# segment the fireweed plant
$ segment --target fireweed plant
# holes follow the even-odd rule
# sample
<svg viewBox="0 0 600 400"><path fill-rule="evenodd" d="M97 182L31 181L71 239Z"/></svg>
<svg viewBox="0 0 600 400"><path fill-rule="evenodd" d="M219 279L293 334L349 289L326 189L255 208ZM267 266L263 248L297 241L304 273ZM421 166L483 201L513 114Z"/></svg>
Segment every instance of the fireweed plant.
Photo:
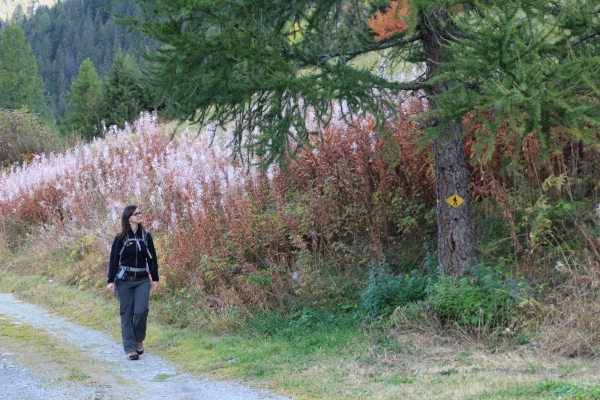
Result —
<svg viewBox="0 0 600 400"><path fill-rule="evenodd" d="M403 213L403 196L421 192L430 206L434 202L427 182L431 180L429 160L409 134L416 131L417 124L409 119L415 108L421 109L423 104L416 100L405 104L405 118L389 136L408 157L391 168L380 153L385 149L384 138L373 131L374 121L367 119L361 121L353 128L338 124L326 130L314 149L303 150L295 160L290 160L285 174L274 167L265 171L250 167L239 160L231 160L227 147L228 133L217 135L211 145L210 135L183 134L169 141L170 130L158 123L154 114L145 114L124 129L110 129L104 137L87 144L82 143L61 154L38 154L32 161L3 172L0 184L0 213L7 224L23 226L53 226L62 229L80 229L89 224L105 227L107 238L118 224L120 210L133 200L143 207L153 233L160 237L158 251L168 284L179 287L190 281L197 283L191 291L213 294L216 302L231 304L253 304L262 307L281 304L282 298L297 290L301 292L312 279L307 268L301 268L295 261L334 245L345 243L348 250L338 261L346 270L351 258L364 257L365 250L362 235L367 232L374 249L380 249L394 241L394 219ZM419 183L410 183L410 175L419 176Z"/></svg>

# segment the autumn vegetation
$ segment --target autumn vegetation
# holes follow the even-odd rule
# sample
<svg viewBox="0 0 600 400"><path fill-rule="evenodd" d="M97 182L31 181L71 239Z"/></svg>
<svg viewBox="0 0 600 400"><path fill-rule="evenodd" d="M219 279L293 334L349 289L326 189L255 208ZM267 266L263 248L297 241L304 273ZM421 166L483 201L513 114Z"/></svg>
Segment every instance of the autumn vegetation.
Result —
<svg viewBox="0 0 600 400"><path fill-rule="evenodd" d="M368 25L374 35L376 42L404 31L409 27L405 19L409 14L409 1L392 1L383 13L379 8L369 19Z"/></svg>
<svg viewBox="0 0 600 400"><path fill-rule="evenodd" d="M283 312L294 304L310 304L330 307L345 304L361 313L369 272L385 264L392 275L429 274L435 261L435 230L432 161L415 118L425 106L420 99L407 98L400 106L399 118L389 122L384 132L374 130L374 120L360 118L353 127L339 122L324 130L321 139L286 163L288 172L273 167L265 172L231 160L225 147L227 133L220 134L211 148L206 137L183 132L169 142L170 128L156 121L156 115L146 114L124 130L113 130L89 144L82 143L60 154L39 155L4 172L0 188L3 242L13 251L25 251L41 236L69 260L62 271L36 266L66 284L102 292L105 284L107 244L117 228L119 211L129 202L137 202L146 213L148 227L156 237L166 305L179 301L196 310L240 310L250 313L275 309ZM458 321L479 334L509 328L525 342L538 342L567 355L591 354L599 341L593 298L600 281L598 245L598 153L566 139L558 131L553 135L557 149L545 162L533 137L518 153L513 174L501 172L506 143L500 138L489 162L474 158L476 143L469 134L463 140L471 161L471 184L479 227L478 240L483 263L496 272L482 274L484 282L526 282L518 301L502 321L476 319ZM411 302L371 315L377 319L391 313L394 323L407 329L423 329L429 319L442 330L447 316L426 302ZM190 320L164 310L162 317L176 324L204 323L200 317ZM430 301L440 301L443 292L430 293ZM381 288L371 286L377 297Z"/></svg>

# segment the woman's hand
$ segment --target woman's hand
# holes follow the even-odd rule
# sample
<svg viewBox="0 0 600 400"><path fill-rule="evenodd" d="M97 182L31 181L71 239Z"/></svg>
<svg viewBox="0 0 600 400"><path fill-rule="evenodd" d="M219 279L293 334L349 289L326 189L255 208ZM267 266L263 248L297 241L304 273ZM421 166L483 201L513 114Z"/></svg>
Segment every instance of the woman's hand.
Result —
<svg viewBox="0 0 600 400"><path fill-rule="evenodd" d="M159 281L153 281L151 282L152 290L156 291L158 289L159 285Z"/></svg>
<svg viewBox="0 0 600 400"><path fill-rule="evenodd" d="M112 292L114 292L115 291L114 284L115 283L108 283L106 289Z"/></svg>

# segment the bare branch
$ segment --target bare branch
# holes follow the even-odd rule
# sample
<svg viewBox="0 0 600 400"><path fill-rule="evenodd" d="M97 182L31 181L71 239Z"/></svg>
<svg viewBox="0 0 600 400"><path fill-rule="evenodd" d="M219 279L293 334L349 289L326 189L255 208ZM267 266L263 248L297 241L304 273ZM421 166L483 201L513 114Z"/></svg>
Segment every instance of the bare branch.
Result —
<svg viewBox="0 0 600 400"><path fill-rule="evenodd" d="M203 10L205 13L215 18L219 18L219 16L210 9L209 10L208 8ZM236 23L232 25L234 26L233 27L242 32L243 32L247 31L243 27Z"/></svg>
<svg viewBox="0 0 600 400"><path fill-rule="evenodd" d="M374 51L377 51L397 46L403 44L413 43L421 39L421 34L418 33L408 39L404 39L389 41L385 43L371 46L361 49L353 50L345 52L337 52L318 55L314 61L303 58L298 54L286 48L281 48L281 54L287 56L301 58L307 63L312 65L319 66L331 58L344 57L352 58L358 55Z"/></svg>
<svg viewBox="0 0 600 400"><path fill-rule="evenodd" d="M468 39L474 40L478 39L478 37L474 35L467 34L463 32L457 31L451 31L450 34L452 37Z"/></svg>
<svg viewBox="0 0 600 400"><path fill-rule="evenodd" d="M318 56L319 59L325 59L338 57L343 56L354 56L373 51L377 51L397 46L398 45L412 43L417 41L421 39L421 35L420 32L410 38L406 39L396 40L387 42L383 44L371 46L361 49L345 52L340 52L328 54L323 54Z"/></svg>
<svg viewBox="0 0 600 400"><path fill-rule="evenodd" d="M426 83L420 82L416 82L412 81L414 82L410 82L403 84L401 84L400 90L412 91L416 91L424 89L428 86Z"/></svg>

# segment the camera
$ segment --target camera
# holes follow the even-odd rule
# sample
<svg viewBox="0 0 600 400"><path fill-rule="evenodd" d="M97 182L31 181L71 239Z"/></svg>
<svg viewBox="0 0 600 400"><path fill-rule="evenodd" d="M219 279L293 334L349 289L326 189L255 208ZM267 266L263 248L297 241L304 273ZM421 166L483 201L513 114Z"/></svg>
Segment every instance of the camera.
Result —
<svg viewBox="0 0 600 400"><path fill-rule="evenodd" d="M122 268L121 267L115 276L116 279L122 280L126 280L126 273L125 269Z"/></svg>

